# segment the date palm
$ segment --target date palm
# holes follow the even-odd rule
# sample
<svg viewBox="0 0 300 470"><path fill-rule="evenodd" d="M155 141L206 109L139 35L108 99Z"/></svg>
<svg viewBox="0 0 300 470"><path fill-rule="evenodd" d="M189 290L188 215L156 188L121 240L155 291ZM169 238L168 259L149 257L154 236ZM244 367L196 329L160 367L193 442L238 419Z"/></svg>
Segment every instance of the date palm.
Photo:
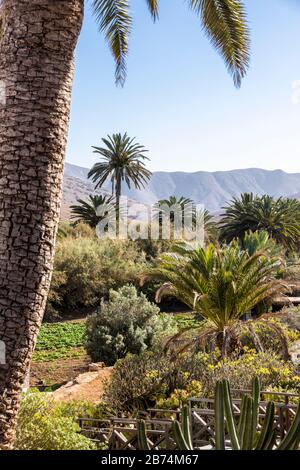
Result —
<svg viewBox="0 0 300 470"><path fill-rule="evenodd" d="M135 138L130 138L126 133L123 135L119 133L102 139L105 147L93 147L95 153L101 156L101 161L95 164L88 174L88 176L96 184L95 189L101 187L110 178L112 186L112 194L115 196L117 209L119 209L120 198L122 189L122 183L125 182L130 189L132 183L136 189L141 189L151 176L151 172L145 168L144 160L150 160L144 155L147 151L145 147L135 142Z"/></svg>
<svg viewBox="0 0 300 470"><path fill-rule="evenodd" d="M72 213L71 218L76 220L76 222L83 222L93 228L96 228L99 222L109 215L114 213L114 209L113 198L105 196L99 195L94 196L90 195L87 201L79 199L77 205L70 206L71 211Z"/></svg>
<svg viewBox="0 0 300 470"><path fill-rule="evenodd" d="M299 247L300 239L300 202L295 199L282 198L276 199L268 195L256 196L251 193L244 193L238 198L234 198L227 206L220 222L221 238L222 241L229 242L235 238L243 239L247 231L265 231L278 243L282 245L289 250L294 250Z"/></svg>
<svg viewBox="0 0 300 470"><path fill-rule="evenodd" d="M236 339L241 328L240 319L260 303L283 291L286 287L275 278L275 273L278 267L278 260L270 258L259 252L255 252L252 256L239 248L236 242L227 247L217 248L211 244L206 248L185 244L179 244L174 248L174 252L161 255L158 265L148 273L148 277L164 282L156 293L156 301L160 301L163 295L171 295L183 302L202 317L208 321L212 326L196 335L192 340L187 342L187 346L198 344L205 339L214 337L221 350L223 355L227 355L233 338ZM253 332L251 321L243 323L243 328L249 326L249 332ZM286 342L284 342L284 353L287 349ZM276 326L272 329L279 330Z"/></svg>
<svg viewBox="0 0 300 470"><path fill-rule="evenodd" d="M20 394L32 355L47 299L53 265L56 233L59 219L64 158L68 130L75 49L83 20L84 0L2 0L0 8L1 25L0 58L0 85L5 88L5 100L0 100L0 196L0 340L6 345L6 364L0 364L0 448L11 448L13 444ZM248 68L249 40L243 5L240 0L189 0L189 4L200 18L205 29L214 46L222 55L236 85L239 85ZM132 24L127 0L90 0L96 19L110 46L116 62L116 78L118 83L124 83L128 48L128 39ZM154 19L158 17L158 1L148 0L147 3Z"/></svg>

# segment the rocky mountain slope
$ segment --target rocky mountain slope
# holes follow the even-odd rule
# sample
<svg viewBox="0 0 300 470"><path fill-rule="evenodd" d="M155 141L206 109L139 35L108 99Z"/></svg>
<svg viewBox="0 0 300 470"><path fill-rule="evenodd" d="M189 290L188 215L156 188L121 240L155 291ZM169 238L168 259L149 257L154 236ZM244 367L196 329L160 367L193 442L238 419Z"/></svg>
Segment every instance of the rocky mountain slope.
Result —
<svg viewBox="0 0 300 470"><path fill-rule="evenodd" d="M141 191L133 189L129 190L124 184L123 194L133 200L149 205L155 203L158 199L167 198L171 195L188 197L198 203L203 203L208 210L215 212L220 211L221 207L234 196L238 196L243 192L252 192L256 194L269 194L276 197L283 196L300 196L300 173L289 174L281 170L270 171L261 169L251 168L246 169L227 171L208 172L200 171L195 173L175 172L154 172L152 177L147 187ZM75 203L78 198L83 199L94 192L93 184L87 178L88 169L67 163L66 162L63 195L62 218L69 218L69 205ZM97 192L101 193L110 192L109 182L102 190Z"/></svg>

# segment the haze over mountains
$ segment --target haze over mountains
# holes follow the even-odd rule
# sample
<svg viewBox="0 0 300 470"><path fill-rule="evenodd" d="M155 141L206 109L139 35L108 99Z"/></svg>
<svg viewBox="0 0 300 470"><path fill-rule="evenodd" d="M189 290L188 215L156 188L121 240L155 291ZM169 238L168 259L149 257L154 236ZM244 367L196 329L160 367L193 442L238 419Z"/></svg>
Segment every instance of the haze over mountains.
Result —
<svg viewBox="0 0 300 470"><path fill-rule="evenodd" d="M268 194L276 197L285 196L300 197L300 173L289 174L281 170L270 171L256 168L228 171L207 172L201 171L195 173L175 172L154 172L148 185L141 191L134 189L129 190L124 183L121 193L131 199L149 205L155 203L158 199L167 198L172 195L189 197L197 203L203 203L207 209L213 212L219 212L222 206L234 196L238 196L244 192L252 192L259 195ZM75 203L78 198L84 199L94 192L94 184L86 178L89 169L66 163L65 168L62 215L67 214L69 205ZM111 192L109 181L99 193Z"/></svg>

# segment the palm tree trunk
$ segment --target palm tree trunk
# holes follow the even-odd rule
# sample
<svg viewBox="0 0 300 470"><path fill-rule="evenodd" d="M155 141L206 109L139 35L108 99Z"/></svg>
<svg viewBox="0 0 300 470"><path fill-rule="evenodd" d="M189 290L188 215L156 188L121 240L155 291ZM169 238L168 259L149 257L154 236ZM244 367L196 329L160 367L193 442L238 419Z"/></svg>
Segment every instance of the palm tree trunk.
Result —
<svg viewBox="0 0 300 470"><path fill-rule="evenodd" d="M57 227L59 218L64 156L68 129L73 70L73 56L83 17L83 0L3 0L3 34L0 44L0 79L5 88L5 101L0 103L0 314L0 340L6 344L6 364L0 367L0 449L10 449L13 445L20 394L31 359L45 307L52 272Z"/></svg>

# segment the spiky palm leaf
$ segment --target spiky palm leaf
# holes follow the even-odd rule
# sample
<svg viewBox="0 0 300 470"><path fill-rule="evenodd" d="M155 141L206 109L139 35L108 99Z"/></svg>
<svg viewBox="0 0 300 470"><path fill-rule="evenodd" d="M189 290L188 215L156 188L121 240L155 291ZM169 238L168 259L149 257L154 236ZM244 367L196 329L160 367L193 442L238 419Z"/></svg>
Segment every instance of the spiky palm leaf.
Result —
<svg viewBox="0 0 300 470"><path fill-rule="evenodd" d="M93 0L92 4L97 23L98 22L100 31L104 33L116 63L116 70L115 75L116 79L116 83L124 84L126 76L126 60L128 52L128 41L131 30L132 23L132 19L129 13L129 4L128 0Z"/></svg>
<svg viewBox="0 0 300 470"><path fill-rule="evenodd" d="M159 0L146 0L148 7L154 21L155 21L158 19L159 9Z"/></svg>
<svg viewBox="0 0 300 470"><path fill-rule="evenodd" d="M240 86L242 78L245 76L249 63L249 33L247 25L244 5L242 0L188 0L189 6L197 15L200 19L206 33L215 48L222 56L236 86ZM104 32L116 63L116 82L122 84L124 83L126 75L126 60L128 53L128 41L132 25L132 19L129 7L129 0L92 0L92 4L97 21L99 25L100 31ZM146 0L149 9L154 20L158 18L159 0Z"/></svg>
<svg viewBox="0 0 300 470"><path fill-rule="evenodd" d="M71 218L76 220L76 222L83 222L95 229L98 223L110 214L113 216L114 214L114 207L113 198L105 196L99 195L94 196L90 195L87 201L79 199L77 205L70 206L71 211L72 213Z"/></svg>
<svg viewBox="0 0 300 470"><path fill-rule="evenodd" d="M235 86L240 87L242 78L245 76L249 63L249 34L246 22L246 17L244 5L240 0L189 0L190 6L200 17L205 31L213 45L223 58L230 74L232 75Z"/></svg>
<svg viewBox="0 0 300 470"><path fill-rule="evenodd" d="M235 198L225 207L225 211L220 222L220 236L222 241L229 242L235 238L243 240L247 231L265 231L278 243L282 245L287 249L294 250L299 247L300 239L300 202L295 199L282 198L276 199L267 195L261 196L255 196L251 193L244 193L239 198Z"/></svg>

